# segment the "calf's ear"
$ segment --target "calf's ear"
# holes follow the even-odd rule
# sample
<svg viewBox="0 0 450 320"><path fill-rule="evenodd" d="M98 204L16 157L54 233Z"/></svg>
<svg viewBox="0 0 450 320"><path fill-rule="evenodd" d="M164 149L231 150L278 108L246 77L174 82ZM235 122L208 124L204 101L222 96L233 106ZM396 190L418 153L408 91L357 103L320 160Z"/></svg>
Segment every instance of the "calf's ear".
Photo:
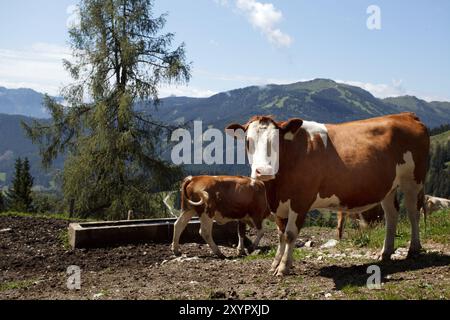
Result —
<svg viewBox="0 0 450 320"><path fill-rule="evenodd" d="M292 118L280 124L280 127L284 134L289 132L293 135L295 135L301 127L303 123L303 120L298 118Z"/></svg>
<svg viewBox="0 0 450 320"><path fill-rule="evenodd" d="M226 133L237 138L244 138L245 136L245 132L247 131L248 125L244 126L240 124L238 124L234 123L236 124L231 124L226 127L225 129Z"/></svg>

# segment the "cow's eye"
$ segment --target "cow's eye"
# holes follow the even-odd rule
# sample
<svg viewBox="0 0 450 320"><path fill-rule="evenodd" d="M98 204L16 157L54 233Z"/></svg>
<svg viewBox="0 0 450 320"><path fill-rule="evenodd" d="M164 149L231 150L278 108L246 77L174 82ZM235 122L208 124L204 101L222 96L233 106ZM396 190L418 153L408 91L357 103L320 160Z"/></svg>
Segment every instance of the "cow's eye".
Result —
<svg viewBox="0 0 450 320"><path fill-rule="evenodd" d="M248 138L246 141L246 145L247 151L251 154L255 153L254 152L254 143L252 139Z"/></svg>
<svg viewBox="0 0 450 320"><path fill-rule="evenodd" d="M270 140L268 140L267 143L267 156L270 157L271 157L271 156L272 148L271 150L272 144Z"/></svg>

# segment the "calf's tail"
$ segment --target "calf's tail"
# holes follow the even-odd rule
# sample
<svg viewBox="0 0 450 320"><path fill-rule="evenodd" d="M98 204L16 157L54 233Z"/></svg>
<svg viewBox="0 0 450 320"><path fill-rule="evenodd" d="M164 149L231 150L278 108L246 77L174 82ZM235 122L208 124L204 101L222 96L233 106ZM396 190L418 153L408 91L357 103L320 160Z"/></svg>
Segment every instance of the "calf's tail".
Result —
<svg viewBox="0 0 450 320"><path fill-rule="evenodd" d="M187 187L192 180L192 176L188 176L183 182L183 185L181 191L182 192L182 196L190 205L195 206L200 206L204 204L205 204L209 197L209 194L205 191L200 191L194 192L199 196L200 200L201 201L195 202L188 198L187 193L186 191Z"/></svg>

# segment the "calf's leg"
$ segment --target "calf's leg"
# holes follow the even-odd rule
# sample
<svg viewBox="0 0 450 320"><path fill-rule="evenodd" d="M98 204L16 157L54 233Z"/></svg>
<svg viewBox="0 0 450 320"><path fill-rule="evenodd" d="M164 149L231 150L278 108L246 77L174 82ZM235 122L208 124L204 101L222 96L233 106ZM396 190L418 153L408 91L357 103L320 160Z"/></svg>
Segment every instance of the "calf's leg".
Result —
<svg viewBox="0 0 450 320"><path fill-rule="evenodd" d="M243 222L239 221L238 224L238 235L239 241L237 249L238 253L239 256L245 255L245 246L244 241L245 243L246 229L246 224Z"/></svg>
<svg viewBox="0 0 450 320"><path fill-rule="evenodd" d="M183 211L179 218L177 220L174 225L173 237L172 248L174 255L178 256L180 255L179 246L179 240L181 235L188 223L195 213L195 211L193 210L186 210L188 211Z"/></svg>
<svg viewBox="0 0 450 320"><path fill-rule="evenodd" d="M210 246L211 250L214 254L220 258L225 258L225 257L213 240L212 235L213 219L209 217L206 213L203 213L200 218L201 226L200 230L200 234L208 245Z"/></svg>
<svg viewBox="0 0 450 320"><path fill-rule="evenodd" d="M248 248L249 253L253 252L259 245L259 243L261 239L264 234L263 221L260 221L258 218L255 222L254 220L253 223L257 231L257 235L250 248Z"/></svg>

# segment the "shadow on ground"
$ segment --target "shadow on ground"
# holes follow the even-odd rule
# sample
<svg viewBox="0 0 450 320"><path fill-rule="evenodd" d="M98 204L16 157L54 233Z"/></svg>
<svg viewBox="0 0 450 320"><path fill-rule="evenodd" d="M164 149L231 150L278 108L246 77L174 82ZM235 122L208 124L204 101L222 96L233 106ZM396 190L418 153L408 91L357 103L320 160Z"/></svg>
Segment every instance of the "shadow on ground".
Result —
<svg viewBox="0 0 450 320"><path fill-rule="evenodd" d="M415 258L410 258L402 260L398 260L385 262L377 262L354 266L327 266L320 269L319 275L333 279L336 289L340 290L346 286L366 286L367 280L370 275L367 272L367 268L371 265L378 265L381 270L382 282L388 282L387 276L401 272L418 270L435 267L448 266L450 265L450 255L446 255L437 253L427 253L419 255Z"/></svg>

